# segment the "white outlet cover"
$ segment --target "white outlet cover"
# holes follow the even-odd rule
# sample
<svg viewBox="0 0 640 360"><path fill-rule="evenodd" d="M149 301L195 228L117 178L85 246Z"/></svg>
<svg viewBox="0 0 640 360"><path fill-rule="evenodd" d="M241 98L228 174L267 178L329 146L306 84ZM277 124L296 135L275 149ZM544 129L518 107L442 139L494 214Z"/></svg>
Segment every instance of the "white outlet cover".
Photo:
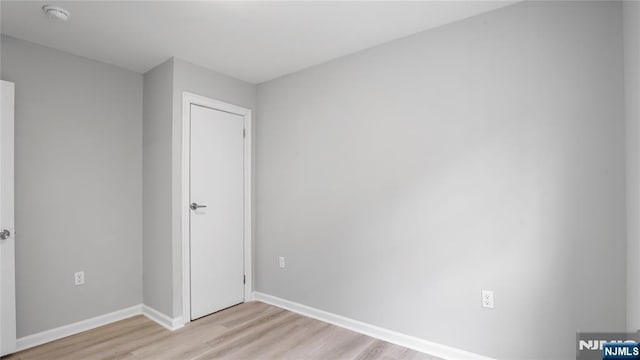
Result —
<svg viewBox="0 0 640 360"><path fill-rule="evenodd" d="M285 268L285 257L281 257L283 256L279 257L279 267L281 268Z"/></svg>
<svg viewBox="0 0 640 360"><path fill-rule="evenodd" d="M494 295L493 291L489 290L482 290L482 296L481 303L483 308L487 308L492 309L494 308Z"/></svg>
<svg viewBox="0 0 640 360"><path fill-rule="evenodd" d="M75 272L74 275L74 282L76 286L81 285L83 285L85 282L84 270L79 272Z"/></svg>

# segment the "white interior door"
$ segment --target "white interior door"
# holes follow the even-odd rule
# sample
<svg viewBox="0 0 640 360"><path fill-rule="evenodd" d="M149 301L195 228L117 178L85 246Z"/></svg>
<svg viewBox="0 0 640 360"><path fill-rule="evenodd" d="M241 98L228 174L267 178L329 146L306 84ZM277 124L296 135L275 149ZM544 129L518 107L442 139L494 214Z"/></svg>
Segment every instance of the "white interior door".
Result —
<svg viewBox="0 0 640 360"><path fill-rule="evenodd" d="M14 201L14 84L2 80L0 91L1 105L0 116L0 282L0 356L14 352L16 345L16 321L15 298L15 256Z"/></svg>
<svg viewBox="0 0 640 360"><path fill-rule="evenodd" d="M244 118L238 115L192 104L191 115L190 214L190 235L191 319L195 319L240 303L244 301L244 234Z"/></svg>

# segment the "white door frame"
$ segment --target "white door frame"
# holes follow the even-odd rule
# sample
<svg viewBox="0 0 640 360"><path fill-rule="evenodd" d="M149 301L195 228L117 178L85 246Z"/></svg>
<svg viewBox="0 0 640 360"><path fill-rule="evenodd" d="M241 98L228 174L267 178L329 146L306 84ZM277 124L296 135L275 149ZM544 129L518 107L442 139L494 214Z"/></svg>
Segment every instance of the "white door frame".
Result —
<svg viewBox="0 0 640 360"><path fill-rule="evenodd" d="M190 141L191 127L191 117L190 110L192 104L201 106L242 116L244 120L245 135L244 140L244 232L243 236L244 246L244 271L245 275L244 294L244 301L249 301L252 287L252 206L251 180L252 176L252 143L251 138L252 111L248 109L188 92L183 92L182 108L183 112L182 120L182 183L181 214L182 234L181 238L182 246L182 285L183 317L185 324L191 321L191 301L190 252L190 210L189 206L190 198L190 155L191 145Z"/></svg>

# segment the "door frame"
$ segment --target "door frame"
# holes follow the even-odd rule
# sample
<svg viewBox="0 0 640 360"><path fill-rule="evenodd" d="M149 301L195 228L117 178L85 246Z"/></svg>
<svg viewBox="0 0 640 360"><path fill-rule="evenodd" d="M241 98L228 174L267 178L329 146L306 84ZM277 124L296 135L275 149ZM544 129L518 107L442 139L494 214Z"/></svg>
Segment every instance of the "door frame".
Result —
<svg viewBox="0 0 640 360"><path fill-rule="evenodd" d="M243 233L244 249L244 273L245 277L244 292L244 302L248 301L252 293L252 193L252 138L251 134L252 116L252 110L188 92L183 92L182 111L182 181L181 204L181 217L182 269L182 287L183 319L185 324L191 321L190 234L190 210L189 206L190 196L190 184L191 116L191 105L196 105L238 115L244 118L244 195L244 229Z"/></svg>

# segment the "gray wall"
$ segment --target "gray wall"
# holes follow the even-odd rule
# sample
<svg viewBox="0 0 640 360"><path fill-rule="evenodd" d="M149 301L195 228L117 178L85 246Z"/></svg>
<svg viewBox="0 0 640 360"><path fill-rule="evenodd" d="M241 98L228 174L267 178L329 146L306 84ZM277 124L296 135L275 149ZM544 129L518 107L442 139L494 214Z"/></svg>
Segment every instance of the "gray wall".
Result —
<svg viewBox="0 0 640 360"><path fill-rule="evenodd" d="M182 269L180 200L181 195L182 121L182 94L186 91L252 109L256 106L256 86L177 59L173 58L144 74L144 257L144 303L169 316L175 318L182 315Z"/></svg>
<svg viewBox="0 0 640 360"><path fill-rule="evenodd" d="M172 315L172 264L171 227L171 162L173 61L169 60L144 74L144 81L143 170L143 274L144 304L166 314Z"/></svg>
<svg viewBox="0 0 640 360"><path fill-rule="evenodd" d="M630 331L640 330L640 268L638 259L640 258L640 201L640 69L640 2L634 1L624 1L624 39L625 73L626 118L627 130L627 235L628 239L627 260L627 290L628 294L627 301L627 326Z"/></svg>
<svg viewBox="0 0 640 360"><path fill-rule="evenodd" d="M250 109L256 109L256 86L193 64L179 59L174 59L173 64L174 71L173 86L173 120L172 185L172 196L173 206L172 221L173 253L173 317L182 315L182 262L181 239L181 217L180 208L182 180L181 181L182 147L182 92L190 92Z"/></svg>
<svg viewBox="0 0 640 360"><path fill-rule="evenodd" d="M2 61L1 78L16 83L15 172L17 323L18 338L142 303L141 233L142 229L142 75L9 37L2 36ZM73 272L85 270L86 285L74 287Z"/></svg>
<svg viewBox="0 0 640 360"><path fill-rule="evenodd" d="M525 2L399 40L259 85L257 220L257 290L403 333L498 358L574 358L576 330L612 331L625 329L626 262L619 257L625 252L625 150L621 4L617 2ZM480 308L480 290L495 290L495 310ZM287 257L287 269L278 269L278 255Z"/></svg>

